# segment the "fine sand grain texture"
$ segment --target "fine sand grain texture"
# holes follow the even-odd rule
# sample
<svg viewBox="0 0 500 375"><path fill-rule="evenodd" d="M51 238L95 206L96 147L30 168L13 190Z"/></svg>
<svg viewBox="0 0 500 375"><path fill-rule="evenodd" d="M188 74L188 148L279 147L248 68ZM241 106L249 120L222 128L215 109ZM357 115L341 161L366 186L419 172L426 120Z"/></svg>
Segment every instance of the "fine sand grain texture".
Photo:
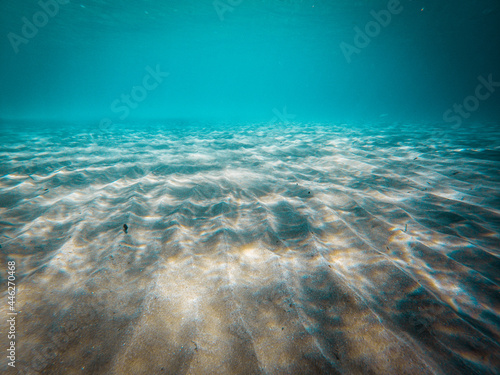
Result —
<svg viewBox="0 0 500 375"><path fill-rule="evenodd" d="M348 126L311 124L213 126L198 124L133 129L125 127L109 133L91 133L61 128L43 131L7 128L1 133L0 172L1 330L0 347L7 350L7 261L16 261L17 309L16 370L9 369L5 357L0 362L0 372L26 374L487 374L500 374L500 132L492 127L449 129L417 124Z"/></svg>

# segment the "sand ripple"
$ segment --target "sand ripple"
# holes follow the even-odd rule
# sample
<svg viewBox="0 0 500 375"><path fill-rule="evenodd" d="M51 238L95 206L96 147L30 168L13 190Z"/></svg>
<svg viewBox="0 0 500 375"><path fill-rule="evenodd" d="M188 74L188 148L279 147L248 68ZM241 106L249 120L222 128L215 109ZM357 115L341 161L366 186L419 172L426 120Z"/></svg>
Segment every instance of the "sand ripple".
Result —
<svg viewBox="0 0 500 375"><path fill-rule="evenodd" d="M500 174L500 133L494 128L464 128L450 133L429 125L331 126L312 124L291 124L287 126L270 125L165 127L160 125L144 130L124 129L112 134L91 134L65 128L23 132L6 128L1 136L0 171L0 206L1 282L5 285L7 260L16 260L18 281L18 373L87 374L256 374L441 374L500 373ZM2 333L1 348L8 346ZM5 333L6 321L2 319L0 326ZM8 369L2 360L0 371ZM5 302L0 309L6 317Z"/></svg>

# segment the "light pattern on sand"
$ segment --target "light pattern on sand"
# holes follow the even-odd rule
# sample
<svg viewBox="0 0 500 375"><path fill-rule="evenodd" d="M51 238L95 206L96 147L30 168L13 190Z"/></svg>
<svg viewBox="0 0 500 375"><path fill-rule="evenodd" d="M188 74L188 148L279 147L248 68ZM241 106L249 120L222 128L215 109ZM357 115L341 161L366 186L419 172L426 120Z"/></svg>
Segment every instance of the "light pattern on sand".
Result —
<svg viewBox="0 0 500 375"><path fill-rule="evenodd" d="M18 264L18 366L20 373L81 374L212 374L320 374L445 374L495 373L500 365L499 235L500 231L500 136L490 128L444 132L430 126L397 125L347 127L312 124L291 124L286 126L240 125L235 129L221 126L159 127L91 136L66 129L22 132L14 129L3 131L0 159L1 276L5 281L8 259ZM6 316L6 303L0 305L0 313ZM7 326L4 318L0 324L3 333ZM3 334L0 347L8 347Z"/></svg>

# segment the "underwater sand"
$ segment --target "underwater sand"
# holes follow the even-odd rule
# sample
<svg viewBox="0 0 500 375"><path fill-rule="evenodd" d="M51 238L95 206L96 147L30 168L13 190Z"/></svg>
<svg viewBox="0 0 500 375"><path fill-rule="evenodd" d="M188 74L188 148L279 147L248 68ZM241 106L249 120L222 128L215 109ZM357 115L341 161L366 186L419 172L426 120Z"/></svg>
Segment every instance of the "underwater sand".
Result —
<svg viewBox="0 0 500 375"><path fill-rule="evenodd" d="M0 363L0 372L29 374L500 374L500 130L491 127L450 129L414 124L359 125L354 127L312 124L213 126L183 126L125 129L95 134L57 127L47 130L5 128L0 136L0 225L2 301L0 315L7 316L6 261L17 261L17 369L9 369L4 358ZM7 348L6 319L0 319L0 348Z"/></svg>

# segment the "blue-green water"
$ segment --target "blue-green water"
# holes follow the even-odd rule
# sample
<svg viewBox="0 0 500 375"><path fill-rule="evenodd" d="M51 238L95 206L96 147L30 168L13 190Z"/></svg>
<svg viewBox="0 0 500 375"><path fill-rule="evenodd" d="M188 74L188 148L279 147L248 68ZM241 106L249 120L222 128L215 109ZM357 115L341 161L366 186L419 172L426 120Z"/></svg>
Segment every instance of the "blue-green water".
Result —
<svg viewBox="0 0 500 375"><path fill-rule="evenodd" d="M134 86L141 86L148 66L171 73L156 89L147 92L147 98L129 112L126 120L145 119L183 118L264 121L271 119L275 108L282 112L284 107L300 121L373 121L384 115L388 121L441 121L446 110L475 92L478 77L492 74L495 81L500 81L500 37L497 26L500 21L499 5L496 0L464 1L386 1L234 0L234 7L222 0L146 1L130 2L74 0L54 7L46 22L39 12L46 13L37 1L4 2L0 16L1 45L0 117L8 119L90 120L98 121L106 117L116 118L124 112L111 110L110 105L122 95L130 94ZM498 121L499 95L492 95L467 121ZM357 28L368 33L367 39L357 38ZM34 22L42 26L32 30L26 25Z"/></svg>
<svg viewBox="0 0 500 375"><path fill-rule="evenodd" d="M500 93L500 8L497 1L319 1L307 0L91 1L44 0L4 3L0 15L0 291L0 373L13 374L500 374Z"/></svg>

